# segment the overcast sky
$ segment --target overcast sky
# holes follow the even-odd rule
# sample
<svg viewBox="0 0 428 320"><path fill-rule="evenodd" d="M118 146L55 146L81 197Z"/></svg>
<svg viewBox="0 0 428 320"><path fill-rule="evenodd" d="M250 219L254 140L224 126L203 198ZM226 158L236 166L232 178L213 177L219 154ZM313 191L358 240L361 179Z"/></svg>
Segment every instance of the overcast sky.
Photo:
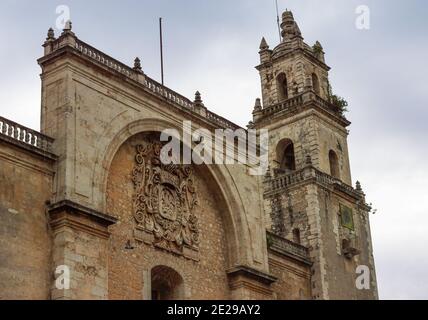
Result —
<svg viewBox="0 0 428 320"><path fill-rule="evenodd" d="M348 0L278 0L281 13L286 7L292 10L307 43L321 42L326 53L326 62L332 67L330 78L334 91L347 99L350 105L347 117L353 122L349 139L353 181L360 180L367 197L377 211L371 218L372 231L380 297L384 299L428 299L428 164L427 88L428 62L428 2L421 0L405 1L375 0L358 1ZM40 69L35 60L42 55L42 45L49 27L55 27L57 16L56 12L57 5L68 5L71 11L73 30L79 38L129 65L137 55L141 58L144 71L152 78L159 79L158 17L164 17L166 85L192 99L194 92L199 89L208 108L243 126L249 122L255 98L261 97L258 72L253 68L259 63L258 48L263 35L273 49L278 43L274 0L257 0L104 1L45 1L1 0L0 5L0 37L2 41L0 53L0 115L39 130L40 108ZM370 7L370 30L358 30L355 25L356 9L360 4Z"/></svg>

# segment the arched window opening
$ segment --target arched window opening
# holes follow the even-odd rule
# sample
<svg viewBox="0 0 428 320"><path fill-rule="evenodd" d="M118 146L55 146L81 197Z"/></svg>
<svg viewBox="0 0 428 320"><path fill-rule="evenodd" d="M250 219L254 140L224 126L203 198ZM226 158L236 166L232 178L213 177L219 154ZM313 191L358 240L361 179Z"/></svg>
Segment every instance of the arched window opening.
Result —
<svg viewBox="0 0 428 320"><path fill-rule="evenodd" d="M152 269L151 274L151 286L152 300L180 300L184 298L183 296L184 287L183 278L176 271L171 268L164 266L157 266Z"/></svg>
<svg viewBox="0 0 428 320"><path fill-rule="evenodd" d="M278 95L279 101L285 100L288 99L288 84L287 79L285 73L280 73L277 78L277 83Z"/></svg>
<svg viewBox="0 0 428 320"><path fill-rule="evenodd" d="M286 172L288 171L292 171L296 170L295 157L294 146L293 142L289 139L283 139L278 143L276 151L277 153L277 160L279 163L280 169Z"/></svg>
<svg viewBox="0 0 428 320"><path fill-rule="evenodd" d="M315 92L315 93L319 95L320 93L320 86L318 77L314 72L312 75L312 82L313 88Z"/></svg>
<svg viewBox="0 0 428 320"><path fill-rule="evenodd" d="M340 178L339 167L339 163L337 155L333 150L330 150L329 155L330 172L331 176L332 176L339 179Z"/></svg>
<svg viewBox="0 0 428 320"><path fill-rule="evenodd" d="M293 230L293 242L298 243L296 244L301 244L301 239L300 230L297 228Z"/></svg>

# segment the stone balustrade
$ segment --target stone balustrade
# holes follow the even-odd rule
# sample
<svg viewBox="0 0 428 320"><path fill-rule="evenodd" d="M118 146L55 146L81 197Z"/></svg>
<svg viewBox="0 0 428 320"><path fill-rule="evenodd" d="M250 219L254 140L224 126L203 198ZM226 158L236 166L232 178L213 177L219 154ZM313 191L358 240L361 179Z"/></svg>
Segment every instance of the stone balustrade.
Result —
<svg viewBox="0 0 428 320"><path fill-rule="evenodd" d="M206 117L211 121L221 124L221 126L226 128L227 129L235 130L239 129L243 129L237 125L218 115L212 112L207 110Z"/></svg>
<svg viewBox="0 0 428 320"><path fill-rule="evenodd" d="M262 113L264 117L265 116L280 112L295 107L297 107L303 104L303 94L299 94L301 95L296 96L277 104L275 104L266 108L262 109Z"/></svg>
<svg viewBox="0 0 428 320"><path fill-rule="evenodd" d="M109 68L121 73L129 77L131 77L136 71L126 65L111 57L103 53L97 49L87 44L82 41L76 39L75 44L75 49L85 55L108 67Z"/></svg>
<svg viewBox="0 0 428 320"><path fill-rule="evenodd" d="M310 262L309 249L299 244L277 235L271 232L267 231L267 241L269 249L276 251L278 251L283 254L291 255L297 257L306 262Z"/></svg>
<svg viewBox="0 0 428 320"><path fill-rule="evenodd" d="M328 111L332 112L336 114L340 114L340 112L339 108L323 98L316 94L314 94L313 97L313 101L317 104L322 108Z"/></svg>
<svg viewBox="0 0 428 320"><path fill-rule="evenodd" d="M305 180L305 178L304 174L305 174L304 170L300 170L287 174L282 174L270 179L268 179L265 183L269 184L267 186L267 190L270 192L274 192L278 190L282 190L292 185L296 184Z"/></svg>
<svg viewBox="0 0 428 320"><path fill-rule="evenodd" d="M0 135L7 138L8 140L29 146L45 152L51 152L52 148L53 139L38 132L7 119L0 116Z"/></svg>
<svg viewBox="0 0 428 320"><path fill-rule="evenodd" d="M145 75L141 79L137 76L143 72L134 69L109 56L88 44L74 37L73 48L87 57L101 64L134 80L138 81L147 88L150 92L167 100L168 102L193 112L195 110L193 102L187 98L161 84ZM226 128L234 130L242 128L241 127L226 119L212 112L207 110L206 114L203 115L211 122L213 122L221 128ZM62 47L53 45L52 47L54 51ZM57 41L60 41L60 37Z"/></svg>
<svg viewBox="0 0 428 320"><path fill-rule="evenodd" d="M315 170L315 172L316 180L320 183L328 185L335 185L335 187L347 193L355 195L360 193L359 192L351 186L348 185L342 182L341 180L334 177L318 170Z"/></svg>
<svg viewBox="0 0 428 320"><path fill-rule="evenodd" d="M165 98L169 101L182 107L192 110L194 109L193 102L187 98L166 87L154 80L146 76L146 78L144 82L144 85L151 91L156 94L160 95Z"/></svg>
<svg viewBox="0 0 428 320"><path fill-rule="evenodd" d="M319 170L312 166L307 166L305 168L285 174L280 174L273 177L266 177L264 182L265 186L265 194L274 194L282 191L287 188L294 186L300 183L310 181L308 180L313 180L318 183L325 186L332 186L337 189L346 193L356 198L360 198L363 194L352 187L346 184L342 181L330 175Z"/></svg>
<svg viewBox="0 0 428 320"><path fill-rule="evenodd" d="M292 111L310 102L316 105L320 108L338 117L347 122L346 118L341 114L339 108L329 102L316 94L311 89L298 95L281 102L265 108L261 109L261 118L267 117L284 111Z"/></svg>

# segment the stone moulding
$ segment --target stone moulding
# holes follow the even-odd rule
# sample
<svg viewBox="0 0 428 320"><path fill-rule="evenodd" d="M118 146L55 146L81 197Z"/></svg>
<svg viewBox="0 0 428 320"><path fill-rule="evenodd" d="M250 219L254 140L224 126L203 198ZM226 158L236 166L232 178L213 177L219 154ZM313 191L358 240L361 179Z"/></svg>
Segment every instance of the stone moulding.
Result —
<svg viewBox="0 0 428 320"><path fill-rule="evenodd" d="M239 265L241 266L236 266L226 271L227 275L232 279L236 277L241 276L255 280L266 285L269 285L277 281L276 277L266 273L247 266Z"/></svg>
<svg viewBox="0 0 428 320"><path fill-rule="evenodd" d="M64 200L47 206L50 218L50 225L54 230L59 229L62 227L70 227L78 230L82 230L100 237L103 238L109 238L108 227L116 223L118 219L109 215L102 213L69 200Z"/></svg>

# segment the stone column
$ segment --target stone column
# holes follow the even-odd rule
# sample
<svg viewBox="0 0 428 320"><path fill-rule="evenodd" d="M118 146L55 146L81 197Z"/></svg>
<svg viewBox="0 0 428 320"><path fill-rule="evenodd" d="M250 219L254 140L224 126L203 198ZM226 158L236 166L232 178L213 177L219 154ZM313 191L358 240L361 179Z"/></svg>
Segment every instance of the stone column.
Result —
<svg viewBox="0 0 428 320"><path fill-rule="evenodd" d="M95 211L70 201L65 200L49 206L50 224L52 231L53 239L52 266L54 275L55 275L51 289L51 299L58 300L99 300L108 298L108 242L110 235L108 231L108 226L115 223L117 219ZM58 277L63 276L67 276L67 272L69 275L69 288L58 285ZM54 273L59 270L63 270L58 274Z"/></svg>

